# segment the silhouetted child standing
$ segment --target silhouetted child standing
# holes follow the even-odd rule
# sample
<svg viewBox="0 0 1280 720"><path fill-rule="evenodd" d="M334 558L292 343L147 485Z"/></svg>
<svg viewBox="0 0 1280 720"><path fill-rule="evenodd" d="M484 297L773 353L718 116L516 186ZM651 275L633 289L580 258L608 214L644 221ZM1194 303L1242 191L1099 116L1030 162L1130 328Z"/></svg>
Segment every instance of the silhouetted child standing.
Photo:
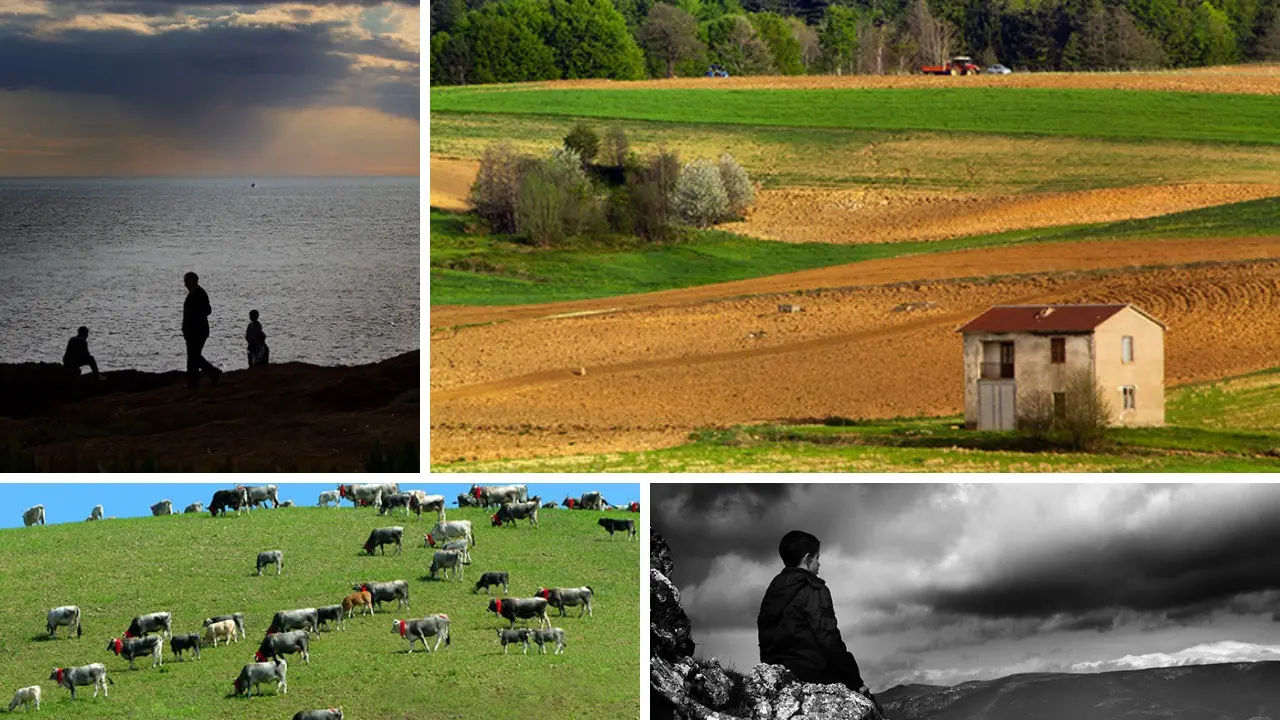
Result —
<svg viewBox="0 0 1280 720"><path fill-rule="evenodd" d="M839 632L830 591L818 576L820 543L816 537L803 531L794 530L784 535L778 548L785 567L772 581L762 601L757 622L761 663L784 665L801 681L822 684L841 684L875 702L874 697L862 680L856 660L848 650Z"/></svg>
<svg viewBox="0 0 1280 720"><path fill-rule="evenodd" d="M250 322L246 331L246 339L248 346L248 362L250 367L257 365L267 364L269 359L269 350L265 342L266 337L259 320L259 312L255 309L250 311Z"/></svg>

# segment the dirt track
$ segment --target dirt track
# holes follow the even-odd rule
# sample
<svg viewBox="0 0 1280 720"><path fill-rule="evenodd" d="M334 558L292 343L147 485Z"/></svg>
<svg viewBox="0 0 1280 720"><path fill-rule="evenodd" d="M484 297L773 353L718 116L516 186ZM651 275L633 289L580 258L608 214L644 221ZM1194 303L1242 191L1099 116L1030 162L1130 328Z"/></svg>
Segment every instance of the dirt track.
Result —
<svg viewBox="0 0 1280 720"><path fill-rule="evenodd" d="M993 282L944 282L823 292L799 298L766 297L545 321L525 321L467 329L451 340L432 342L432 385L431 412L432 461L616 451L680 443L694 427L776 419L829 416L880 417L958 412L962 399L956 327L992 303L1132 301L1169 324L1166 349L1168 384L1219 378L1275 365L1274 338L1280 335L1280 260L1233 266L1117 271L1099 276L1042 276ZM778 314L775 305L782 300L802 303L805 313ZM894 311L914 303L928 303L926 310ZM570 372L585 366L584 377Z"/></svg>
<svg viewBox="0 0 1280 720"><path fill-rule="evenodd" d="M1015 73L1003 76L983 75L958 78L920 75L884 76L801 76L797 77L751 76L724 78L699 77L620 82L607 80L571 80L524 84L511 89L516 90L543 87L567 88L684 89L850 89L964 87L1004 87L1070 89L1107 89L1259 94L1280 94L1280 64L1216 67L1152 72L1094 73Z"/></svg>

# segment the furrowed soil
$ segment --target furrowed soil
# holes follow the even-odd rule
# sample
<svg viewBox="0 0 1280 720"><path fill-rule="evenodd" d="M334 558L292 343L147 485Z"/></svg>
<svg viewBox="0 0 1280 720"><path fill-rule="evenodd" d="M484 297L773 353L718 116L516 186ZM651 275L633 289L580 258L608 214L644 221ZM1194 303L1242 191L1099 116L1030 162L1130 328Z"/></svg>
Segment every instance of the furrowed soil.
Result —
<svg viewBox="0 0 1280 720"><path fill-rule="evenodd" d="M1038 273L1031 276L914 282L914 272L897 278L908 282L790 295L729 299L690 305L669 305L550 320L523 319L464 330L432 340L431 454L433 462L640 450L682 443L693 428L796 418L920 416L959 413L962 403L959 325L993 304L1131 302L1166 322L1166 385L1208 380L1274 367L1274 338L1280 335L1280 262L1274 237L1268 243L1271 260L1144 269L1124 269ZM778 303L800 303L804 313L778 313ZM999 276L1000 270L989 263L981 276ZM1170 244L1151 245L1167 257ZM595 301L600 309L617 302ZM1046 255L1068 249L1048 247Z"/></svg>

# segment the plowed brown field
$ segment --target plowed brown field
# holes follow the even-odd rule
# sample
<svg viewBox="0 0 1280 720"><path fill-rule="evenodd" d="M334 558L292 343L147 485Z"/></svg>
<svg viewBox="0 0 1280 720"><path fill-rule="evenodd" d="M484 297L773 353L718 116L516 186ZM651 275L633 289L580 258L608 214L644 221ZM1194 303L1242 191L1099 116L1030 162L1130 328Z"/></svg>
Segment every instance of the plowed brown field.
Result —
<svg viewBox="0 0 1280 720"><path fill-rule="evenodd" d="M432 155L430 159L429 181L430 193L430 206L453 212L465 212L471 208L468 196L479 167L479 161L443 158Z"/></svg>
<svg viewBox="0 0 1280 720"><path fill-rule="evenodd" d="M983 281L942 281L819 292L800 298L763 297L543 321L530 320L466 329L452 339L432 341L432 387L431 408L432 461L604 452L680 443L692 428L778 419L828 416L875 417L958 413L962 397L957 326L990 305L1033 302L1133 302L1166 322L1167 384L1213 379L1275 365L1274 340L1280 336L1280 260L1210 266L1052 274ZM778 314L775 305L782 300L804 304L804 313ZM926 310L900 311L910 303L928 303Z"/></svg>
<svg viewBox="0 0 1280 720"><path fill-rule="evenodd" d="M1096 73L1015 73L1008 75L981 75L957 78L923 75L883 76L800 76L796 77L750 76L723 78L696 77L622 82L606 80L571 80L524 84L513 90L542 87L573 88L735 89L856 89L966 87L1004 87L1070 89L1108 89L1260 94L1280 94L1280 64L1233 66L1150 72Z"/></svg>

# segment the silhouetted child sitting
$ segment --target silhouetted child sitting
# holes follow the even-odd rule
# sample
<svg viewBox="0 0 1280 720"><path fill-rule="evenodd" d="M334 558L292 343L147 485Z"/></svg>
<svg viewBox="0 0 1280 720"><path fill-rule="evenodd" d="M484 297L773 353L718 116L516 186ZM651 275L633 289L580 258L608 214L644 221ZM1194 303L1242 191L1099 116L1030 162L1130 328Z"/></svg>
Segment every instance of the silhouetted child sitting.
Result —
<svg viewBox="0 0 1280 720"><path fill-rule="evenodd" d="M76 335L70 339L64 354L63 363L69 373L79 376L81 367L88 365L95 379L102 379L95 360L89 351L87 343L89 332L86 326L80 326Z"/></svg>
<svg viewBox="0 0 1280 720"><path fill-rule="evenodd" d="M267 364L269 360L269 349L265 342L266 336L258 319L259 314L256 309L249 312L250 322L246 331L246 339L248 346L248 362L250 367Z"/></svg>
<svg viewBox="0 0 1280 720"><path fill-rule="evenodd" d="M786 567L773 579L762 601L757 622L761 663L784 665L801 681L822 684L842 684L878 704L863 681L855 658L848 650L839 632L830 591L818 576L820 543L816 537L803 531L794 530L784 535L779 546L779 553Z"/></svg>

